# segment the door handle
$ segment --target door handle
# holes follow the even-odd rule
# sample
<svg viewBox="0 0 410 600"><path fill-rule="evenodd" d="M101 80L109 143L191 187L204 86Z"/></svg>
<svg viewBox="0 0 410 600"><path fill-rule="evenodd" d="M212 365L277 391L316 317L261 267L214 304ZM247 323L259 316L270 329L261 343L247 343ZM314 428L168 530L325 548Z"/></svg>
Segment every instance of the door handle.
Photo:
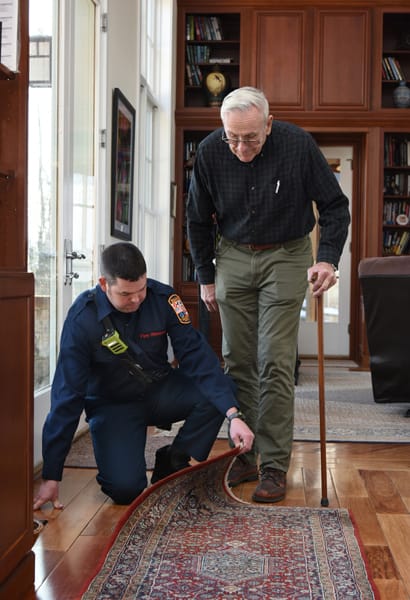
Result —
<svg viewBox="0 0 410 600"><path fill-rule="evenodd" d="M79 273L73 271L73 260L79 260L87 258L84 253L75 251L72 250L72 241L68 239L64 239L65 268L64 285L72 285L72 281L79 278Z"/></svg>

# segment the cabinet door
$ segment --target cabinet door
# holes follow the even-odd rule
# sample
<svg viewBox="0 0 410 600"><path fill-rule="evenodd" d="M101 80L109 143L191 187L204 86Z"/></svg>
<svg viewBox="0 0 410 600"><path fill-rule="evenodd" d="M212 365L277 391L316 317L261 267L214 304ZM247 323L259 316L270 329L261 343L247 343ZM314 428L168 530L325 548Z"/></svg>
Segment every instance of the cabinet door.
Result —
<svg viewBox="0 0 410 600"><path fill-rule="evenodd" d="M369 110L370 52L370 19L368 10L330 11L324 11L318 10L315 15L314 58L314 91L313 106L314 110L342 110L346 109L363 110Z"/></svg>
<svg viewBox="0 0 410 600"><path fill-rule="evenodd" d="M0 431L0 478L3 483L0 495L1 504L0 521L0 598L25 598L24 592L32 588L34 577L34 555L30 552L33 542L32 486L33 470L33 456L32 452L33 434L33 310L34 281L31 273L8 273L0 272L0 324L2 335L3 350L0 365L0 379L2 383Z"/></svg>
<svg viewBox="0 0 410 600"><path fill-rule="evenodd" d="M253 67L253 77L256 86L264 91L271 105L281 109L296 109L301 110L305 109L306 83L309 74L305 51L306 43L306 11L271 11L267 12L256 12L255 27L256 52Z"/></svg>

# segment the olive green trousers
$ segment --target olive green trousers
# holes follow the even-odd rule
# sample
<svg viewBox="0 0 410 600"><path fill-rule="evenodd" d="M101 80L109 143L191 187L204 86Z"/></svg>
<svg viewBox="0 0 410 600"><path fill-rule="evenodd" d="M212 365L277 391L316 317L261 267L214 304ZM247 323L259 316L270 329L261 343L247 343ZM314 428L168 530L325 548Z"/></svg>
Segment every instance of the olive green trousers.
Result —
<svg viewBox="0 0 410 600"><path fill-rule="evenodd" d="M259 464L287 471L289 466L293 440L294 410L294 374L300 313L307 287L307 270L312 264L312 251L309 235L297 240L287 242L277 249L254 250L223 238L219 240L216 255L216 297L219 307L223 334L222 349L226 370L236 383L238 401L247 423L255 434L254 451L247 455L251 463L256 463L259 455Z"/></svg>

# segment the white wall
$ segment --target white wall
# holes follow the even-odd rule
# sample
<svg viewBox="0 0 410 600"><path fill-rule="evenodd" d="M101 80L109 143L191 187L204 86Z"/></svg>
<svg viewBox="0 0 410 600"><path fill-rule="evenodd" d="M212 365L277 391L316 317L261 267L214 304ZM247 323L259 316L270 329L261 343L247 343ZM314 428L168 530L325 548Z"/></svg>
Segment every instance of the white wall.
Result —
<svg viewBox="0 0 410 600"><path fill-rule="evenodd" d="M104 169L101 175L105 180L105 219L101 224L103 228L100 232L102 243L109 244L116 240L110 237L110 205L111 171L112 97L114 88L119 88L136 111L136 123L138 123L139 105L139 72L138 68L139 22L139 2L132 0L107 0L108 30L106 37L107 50L107 70L105 76L105 90L101 93L105 94L107 143L105 158Z"/></svg>

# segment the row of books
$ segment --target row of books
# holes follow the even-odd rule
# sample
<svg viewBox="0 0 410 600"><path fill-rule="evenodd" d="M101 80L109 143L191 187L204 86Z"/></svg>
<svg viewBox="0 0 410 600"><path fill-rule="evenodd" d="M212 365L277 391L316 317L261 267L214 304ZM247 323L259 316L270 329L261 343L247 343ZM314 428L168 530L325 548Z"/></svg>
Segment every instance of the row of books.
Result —
<svg viewBox="0 0 410 600"><path fill-rule="evenodd" d="M397 218L399 215L403 215L407 217L408 221L410 220L410 204L404 201L396 202L385 202L383 208L383 225L394 225L399 224Z"/></svg>
<svg viewBox="0 0 410 600"><path fill-rule="evenodd" d="M194 45L196 46L188 45L186 48L187 62L191 64L208 64L212 65L219 64L229 64L234 62L234 58L229 56L211 56L211 49L208 45Z"/></svg>
<svg viewBox="0 0 410 600"><path fill-rule="evenodd" d="M223 36L220 17L216 16L187 15L186 24L186 41L219 40L224 39Z"/></svg>
<svg viewBox="0 0 410 600"><path fill-rule="evenodd" d="M210 59L210 47L206 45L201 45L191 46L187 45L186 49L187 59L188 63L192 64L201 63L208 63Z"/></svg>
<svg viewBox="0 0 410 600"><path fill-rule="evenodd" d="M384 162L385 166L390 167L410 166L410 138L397 137L393 135L387 134L385 135Z"/></svg>
<svg viewBox="0 0 410 600"><path fill-rule="evenodd" d="M189 86L202 86L203 76L200 66L196 64L191 64L187 63L186 65L187 81Z"/></svg>
<svg viewBox="0 0 410 600"><path fill-rule="evenodd" d="M382 59L382 76L383 80L387 80L400 81L406 80L406 77L405 77L399 62L397 58L392 56L387 56Z"/></svg>
<svg viewBox="0 0 410 600"><path fill-rule="evenodd" d="M394 174L385 173L384 178L384 196L406 196L410 195L410 172L401 172L399 173L392 173Z"/></svg>
<svg viewBox="0 0 410 600"><path fill-rule="evenodd" d="M395 231L393 232L385 232L384 237L383 243L384 251L384 255L398 255L407 254L410 249L410 231Z"/></svg>

